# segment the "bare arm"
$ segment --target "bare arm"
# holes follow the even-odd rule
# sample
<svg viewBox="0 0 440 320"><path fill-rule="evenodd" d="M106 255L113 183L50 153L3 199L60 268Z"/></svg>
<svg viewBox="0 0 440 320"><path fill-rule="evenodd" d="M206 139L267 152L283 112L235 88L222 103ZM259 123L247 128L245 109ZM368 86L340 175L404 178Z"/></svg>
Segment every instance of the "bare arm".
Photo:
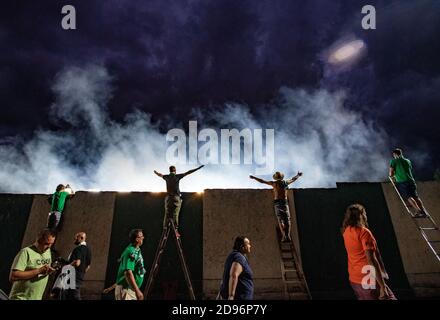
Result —
<svg viewBox="0 0 440 320"><path fill-rule="evenodd" d="M126 270L125 273L125 277L127 281L131 288L135 291L137 299L139 300L143 300L143 294L140 290L136 283L132 270Z"/></svg>
<svg viewBox="0 0 440 320"><path fill-rule="evenodd" d="M36 269L35 269L24 271L15 270L11 270L9 277L10 282L12 282L22 280L27 280L32 279L36 277L41 274L46 275L55 270L48 265L45 265L41 267Z"/></svg>
<svg viewBox="0 0 440 320"><path fill-rule="evenodd" d="M75 260L73 260L71 264L73 267L79 267L81 264L81 260L79 259Z"/></svg>
<svg viewBox="0 0 440 320"><path fill-rule="evenodd" d="M251 180L252 179L253 179L260 183L270 185L272 186L272 182L261 179L251 175L249 176Z"/></svg>
<svg viewBox="0 0 440 320"><path fill-rule="evenodd" d="M103 292L104 293L106 294L115 289L117 284L115 282L111 287L104 289Z"/></svg>
<svg viewBox="0 0 440 320"><path fill-rule="evenodd" d="M184 176L186 176L193 173L198 170L202 168L203 167L205 166L203 165L199 166L199 167L188 171L184 173Z"/></svg>
<svg viewBox="0 0 440 320"><path fill-rule="evenodd" d="M389 169L389 177L393 179L394 182L394 180L395 172L393 168L391 166Z"/></svg>
<svg viewBox="0 0 440 320"><path fill-rule="evenodd" d="M288 180L287 179L287 184L289 184L289 185L294 182L300 177L304 174L302 172L298 172L297 175Z"/></svg>
<svg viewBox="0 0 440 320"><path fill-rule="evenodd" d="M66 188L70 188L71 191L70 192L68 196L70 198L74 197L75 196L75 192L74 191L69 184L66 184Z"/></svg>
<svg viewBox="0 0 440 320"><path fill-rule="evenodd" d="M154 173L158 176L162 178L163 176L164 175L160 173L155 170L154 169Z"/></svg>
<svg viewBox="0 0 440 320"><path fill-rule="evenodd" d="M384 279L388 279L389 278L383 262L383 260L380 252L378 248L376 252L376 257L379 263L380 268L382 272L382 275Z"/></svg>
<svg viewBox="0 0 440 320"><path fill-rule="evenodd" d="M381 296L388 296L388 294L386 288L385 282L379 262L376 257L374 250L369 249L365 251L368 262L368 264L374 267L375 269L375 278L379 285L380 286Z"/></svg>
<svg viewBox="0 0 440 320"><path fill-rule="evenodd" d="M239 275L242 273L243 269L241 265L237 262L233 262L232 266L231 266L229 279L228 294L228 300L233 300L235 296L235 293L238 282Z"/></svg>

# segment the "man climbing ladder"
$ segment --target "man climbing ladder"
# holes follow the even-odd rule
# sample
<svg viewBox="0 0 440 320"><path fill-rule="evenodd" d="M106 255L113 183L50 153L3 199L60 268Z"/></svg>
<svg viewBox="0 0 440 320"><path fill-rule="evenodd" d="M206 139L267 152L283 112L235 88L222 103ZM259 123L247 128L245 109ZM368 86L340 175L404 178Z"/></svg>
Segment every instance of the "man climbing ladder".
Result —
<svg viewBox="0 0 440 320"><path fill-rule="evenodd" d="M434 255L436 259L440 262L440 231L438 226L430 214L426 210L417 192L417 187L413 177L411 161L403 157L402 149L395 149L393 152L394 159L390 161L389 178L406 210L411 216L416 226L419 230L423 238ZM414 209L416 213L411 212L410 208Z"/></svg>
<svg viewBox="0 0 440 320"><path fill-rule="evenodd" d="M401 149L397 148L392 153L394 159L390 160L389 176L392 181L395 182L395 185L399 193L403 200L416 210L415 218L423 218L427 216L425 209L421 200L417 192L417 187L413 176L412 169L412 164L410 160L405 158L404 157Z"/></svg>
<svg viewBox="0 0 440 320"><path fill-rule="evenodd" d="M267 181L256 177L251 175L249 177L261 183L269 185L273 187L274 201L274 208L278 221L281 233L283 237L282 242L291 242L290 231L291 222L290 221L290 214L287 199L287 190L289 185L297 180L301 175L302 177L302 172L298 172L297 175L287 180L283 180L285 175L277 171L273 176L274 181Z"/></svg>

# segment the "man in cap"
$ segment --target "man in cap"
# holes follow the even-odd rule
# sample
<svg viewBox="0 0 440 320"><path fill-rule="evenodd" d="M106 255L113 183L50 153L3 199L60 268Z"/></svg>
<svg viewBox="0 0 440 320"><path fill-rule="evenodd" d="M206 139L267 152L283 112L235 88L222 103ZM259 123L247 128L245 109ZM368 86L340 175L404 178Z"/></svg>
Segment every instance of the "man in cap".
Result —
<svg viewBox="0 0 440 320"><path fill-rule="evenodd" d="M288 180L284 180L284 174L280 172L276 172L273 176L274 181L268 181L258 178L254 176L250 175L250 178L255 180L261 183L269 185L273 187L274 201L274 207L275 213L277 217L280 229L283 237L282 242L291 242L290 231L290 214L287 199L287 192L288 186L302 176L302 172L298 172L297 175Z"/></svg>

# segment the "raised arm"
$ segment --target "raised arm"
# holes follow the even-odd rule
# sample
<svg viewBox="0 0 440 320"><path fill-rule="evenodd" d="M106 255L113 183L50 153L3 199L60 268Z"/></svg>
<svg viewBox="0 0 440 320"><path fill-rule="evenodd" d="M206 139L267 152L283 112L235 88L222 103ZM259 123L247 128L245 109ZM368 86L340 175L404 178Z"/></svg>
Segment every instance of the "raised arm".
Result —
<svg viewBox="0 0 440 320"><path fill-rule="evenodd" d="M257 180L256 181L264 184L271 185L272 187L272 182L261 179L251 175L248 177L251 179Z"/></svg>
<svg viewBox="0 0 440 320"><path fill-rule="evenodd" d="M184 176L186 176L193 173L198 170L202 168L203 167L205 166L203 165L200 166L194 169L188 171L184 173Z"/></svg>
<svg viewBox="0 0 440 320"><path fill-rule="evenodd" d="M297 175L286 181L288 185L294 182L300 177L301 177L303 173L302 172L298 172Z"/></svg>
<svg viewBox="0 0 440 320"><path fill-rule="evenodd" d="M163 176L164 175L160 173L155 170L154 169L154 173L158 176L162 178Z"/></svg>
<svg viewBox="0 0 440 320"><path fill-rule="evenodd" d="M69 188L70 190L68 197L71 198L75 196L75 193L71 186L68 184L66 184L66 188Z"/></svg>

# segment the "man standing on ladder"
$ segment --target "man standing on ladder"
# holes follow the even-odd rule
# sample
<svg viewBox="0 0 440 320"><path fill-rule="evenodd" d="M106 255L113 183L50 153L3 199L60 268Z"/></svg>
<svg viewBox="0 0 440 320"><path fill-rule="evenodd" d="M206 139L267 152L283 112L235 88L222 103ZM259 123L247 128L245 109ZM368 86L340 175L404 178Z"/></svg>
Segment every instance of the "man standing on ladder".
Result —
<svg viewBox="0 0 440 320"><path fill-rule="evenodd" d="M302 176L302 172L298 172L297 175L287 180L283 180L285 175L277 171L273 176L274 181L266 181L257 177L250 175L250 178L264 184L267 184L273 187L274 199L274 208L276 215L278 219L280 230L283 237L282 242L291 242L290 231L291 222L290 221L290 214L287 199L287 192L288 186Z"/></svg>
<svg viewBox="0 0 440 320"><path fill-rule="evenodd" d="M403 200L407 202L413 208L418 212L413 216L416 218L423 218L427 216L425 209L421 200L417 192L417 187L412 172L412 165L410 160L403 157L402 149L396 148L398 149L393 150L393 159L390 161L389 176L395 183L397 189Z"/></svg>
<svg viewBox="0 0 440 320"><path fill-rule="evenodd" d="M180 235L178 231L178 227L179 215L182 202L179 186L179 183L182 178L202 168L203 165L199 167L188 171L182 174L176 174L176 166L170 166L169 169L170 173L168 175L164 175L154 170L154 173L166 181L167 191L167 195L165 199L165 211L163 224L163 228L166 229L168 225L168 218L172 217L175 225L176 231L176 237L179 239Z"/></svg>

